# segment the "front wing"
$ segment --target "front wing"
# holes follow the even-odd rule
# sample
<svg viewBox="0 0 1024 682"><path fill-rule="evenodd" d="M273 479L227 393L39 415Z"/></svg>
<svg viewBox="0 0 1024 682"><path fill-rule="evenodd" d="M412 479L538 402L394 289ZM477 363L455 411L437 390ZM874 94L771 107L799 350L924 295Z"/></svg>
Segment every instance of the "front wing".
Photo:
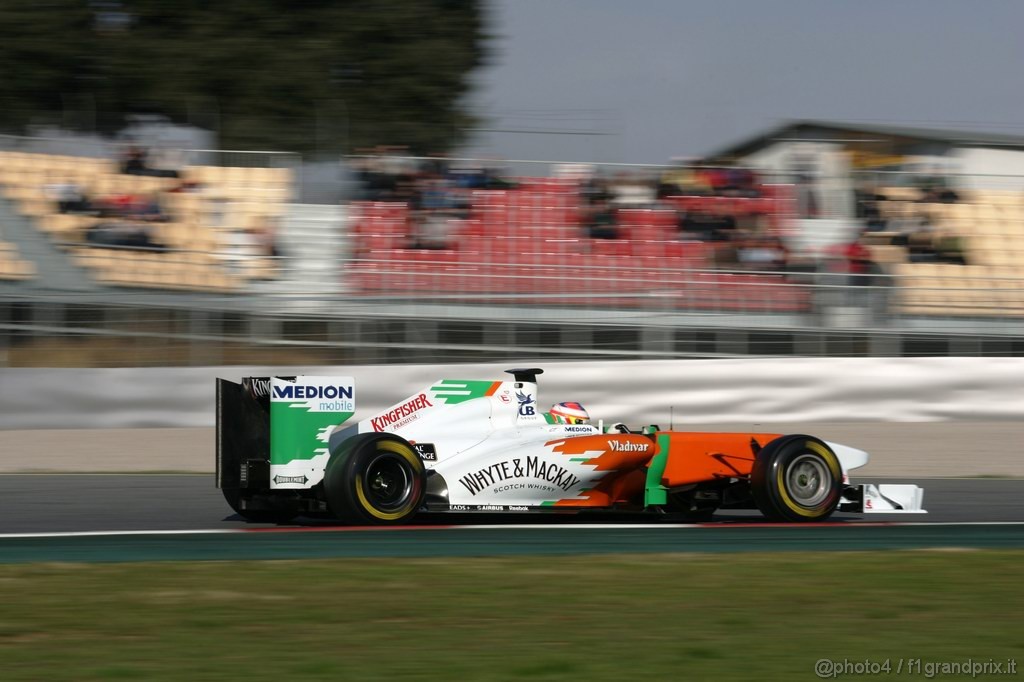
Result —
<svg viewBox="0 0 1024 682"><path fill-rule="evenodd" d="M912 484L861 484L847 486L844 490L838 511L869 514L874 513L928 513L923 508L923 488Z"/></svg>

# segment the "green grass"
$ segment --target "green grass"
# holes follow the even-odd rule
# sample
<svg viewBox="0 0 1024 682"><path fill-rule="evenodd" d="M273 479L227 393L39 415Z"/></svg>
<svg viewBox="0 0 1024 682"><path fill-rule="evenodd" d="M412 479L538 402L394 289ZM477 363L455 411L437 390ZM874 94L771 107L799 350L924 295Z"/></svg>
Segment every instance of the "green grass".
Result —
<svg viewBox="0 0 1024 682"><path fill-rule="evenodd" d="M1020 658L1024 655L1024 593L1019 578L1024 551L887 551L883 552L546 557L115 564L33 564L0 566L0 679L6 680L271 680L320 679L351 680L434 679L511 680L814 679L813 666L819 658L881 661L897 657L944 661Z"/></svg>

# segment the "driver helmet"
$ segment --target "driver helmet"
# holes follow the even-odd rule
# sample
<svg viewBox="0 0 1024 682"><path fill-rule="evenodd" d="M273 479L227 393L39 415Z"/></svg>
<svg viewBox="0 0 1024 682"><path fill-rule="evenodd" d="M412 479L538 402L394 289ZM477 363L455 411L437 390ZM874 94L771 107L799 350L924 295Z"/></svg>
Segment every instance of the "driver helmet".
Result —
<svg viewBox="0 0 1024 682"><path fill-rule="evenodd" d="M556 423L573 424L585 424L589 422L589 415L586 409L578 402L560 402L551 407L550 412Z"/></svg>

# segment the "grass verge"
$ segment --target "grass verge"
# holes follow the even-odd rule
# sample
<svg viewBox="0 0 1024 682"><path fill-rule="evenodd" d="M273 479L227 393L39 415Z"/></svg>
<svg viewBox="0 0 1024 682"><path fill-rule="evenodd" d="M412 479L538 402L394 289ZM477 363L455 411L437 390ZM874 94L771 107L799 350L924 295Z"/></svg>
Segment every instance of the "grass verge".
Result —
<svg viewBox="0 0 1024 682"><path fill-rule="evenodd" d="M884 662L908 657L934 662L1020 658L1024 651L1024 594L1018 577L1024 551L948 551L539 557L122 564L37 564L0 566L0 678L5 680L106 679L198 680L395 679L543 680L581 678L592 680L660 679L813 679L817 659Z"/></svg>

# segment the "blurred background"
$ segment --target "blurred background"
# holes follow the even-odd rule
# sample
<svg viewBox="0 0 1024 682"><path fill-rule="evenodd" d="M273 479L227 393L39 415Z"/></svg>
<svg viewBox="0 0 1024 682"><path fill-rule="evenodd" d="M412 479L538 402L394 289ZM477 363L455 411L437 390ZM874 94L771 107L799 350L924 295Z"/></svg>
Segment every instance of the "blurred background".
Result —
<svg viewBox="0 0 1024 682"><path fill-rule="evenodd" d="M474 362L523 358L640 358L766 356L1020 356L1024 347L1024 94L1010 87L1024 48L1014 30L1024 15L1018 2L990 2L983 16L965 2L767 3L395 0L388 2L168 2L164 0L56 0L32 5L0 3L0 367L77 367Z"/></svg>

